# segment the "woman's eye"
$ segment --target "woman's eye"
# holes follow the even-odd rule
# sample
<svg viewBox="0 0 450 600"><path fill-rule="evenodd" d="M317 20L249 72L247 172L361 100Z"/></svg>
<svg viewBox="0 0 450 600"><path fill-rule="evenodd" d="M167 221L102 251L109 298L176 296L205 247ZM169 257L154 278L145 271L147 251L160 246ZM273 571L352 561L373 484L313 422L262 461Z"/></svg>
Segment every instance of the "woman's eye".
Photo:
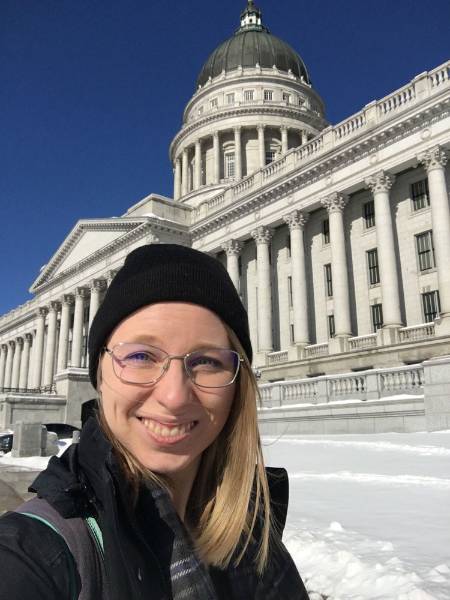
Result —
<svg viewBox="0 0 450 600"><path fill-rule="evenodd" d="M223 367L221 361L214 357L209 356L205 355L201 355L199 356L193 357L190 363L191 368L195 369L196 368L206 367L217 368Z"/></svg>
<svg viewBox="0 0 450 600"><path fill-rule="evenodd" d="M150 364L156 362L155 357L150 354L146 352L136 352L125 357L124 360L129 363L146 363Z"/></svg>

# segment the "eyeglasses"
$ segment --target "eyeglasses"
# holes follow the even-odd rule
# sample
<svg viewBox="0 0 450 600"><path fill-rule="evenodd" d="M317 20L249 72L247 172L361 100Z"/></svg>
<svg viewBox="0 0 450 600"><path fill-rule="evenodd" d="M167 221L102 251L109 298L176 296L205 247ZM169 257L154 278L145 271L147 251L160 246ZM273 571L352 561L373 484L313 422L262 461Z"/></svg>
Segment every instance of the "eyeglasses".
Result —
<svg viewBox="0 0 450 600"><path fill-rule="evenodd" d="M105 346L102 350L111 356L115 375L123 382L138 384L152 384L157 382L169 368L172 359L183 360L185 372L192 382L198 386L208 388L218 388L228 386L235 382L243 359L238 352L230 349L216 348L204 348L182 355L170 355L163 350L145 344L121 342L110 349Z"/></svg>

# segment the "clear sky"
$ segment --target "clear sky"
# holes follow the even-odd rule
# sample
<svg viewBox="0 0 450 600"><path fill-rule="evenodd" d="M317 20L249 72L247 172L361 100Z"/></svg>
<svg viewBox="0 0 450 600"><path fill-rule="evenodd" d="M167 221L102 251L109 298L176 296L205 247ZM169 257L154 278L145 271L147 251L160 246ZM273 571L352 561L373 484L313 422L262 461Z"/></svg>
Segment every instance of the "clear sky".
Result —
<svg viewBox="0 0 450 600"><path fill-rule="evenodd" d="M49 260L79 218L118 216L150 192L172 195L172 170L168 157L168 146L180 126L183 108L195 90L196 77L209 54L237 28L245 0L212 1L203 0L0 0L0 315L29 299L28 289L42 266ZM334 124L361 109L364 105L399 88L421 72L432 69L450 58L450 0L312 0L260 0L257 4L263 11L263 20L272 33L291 44L304 59L315 87L326 103L328 120Z"/></svg>

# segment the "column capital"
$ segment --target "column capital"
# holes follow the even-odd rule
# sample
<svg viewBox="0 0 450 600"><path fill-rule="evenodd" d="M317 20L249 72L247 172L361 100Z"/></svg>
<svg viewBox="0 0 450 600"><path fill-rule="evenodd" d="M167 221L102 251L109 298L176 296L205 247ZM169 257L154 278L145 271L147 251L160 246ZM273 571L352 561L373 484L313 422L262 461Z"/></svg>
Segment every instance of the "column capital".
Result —
<svg viewBox="0 0 450 600"><path fill-rule="evenodd" d="M381 171L365 179L365 184L371 191L374 194L378 192L388 192L394 183L395 181L395 176L387 173L383 171Z"/></svg>
<svg viewBox="0 0 450 600"><path fill-rule="evenodd" d="M57 313L61 308L61 303L58 301L51 301L48 307L49 311L49 312L53 312Z"/></svg>
<svg viewBox="0 0 450 600"><path fill-rule="evenodd" d="M265 124L264 124L261 123L257 125L257 130L260 131L264 131L265 127L266 127Z"/></svg>
<svg viewBox="0 0 450 600"><path fill-rule="evenodd" d="M219 137L219 131L214 131L213 134L213 138L217 139L218 141Z"/></svg>
<svg viewBox="0 0 450 600"><path fill-rule="evenodd" d="M286 132L287 132L289 128L287 128L289 127L285 125L281 125L280 128L281 131Z"/></svg>
<svg viewBox="0 0 450 600"><path fill-rule="evenodd" d="M234 132L240 134L242 130L242 126L240 125L236 126L233 127Z"/></svg>
<svg viewBox="0 0 450 600"><path fill-rule="evenodd" d="M239 255L244 245L242 242L235 240L228 240L228 241L222 244L222 249L226 252L227 256L230 256Z"/></svg>
<svg viewBox="0 0 450 600"><path fill-rule="evenodd" d="M72 294L64 294L61 299L61 303L64 305L73 305L74 303L74 295Z"/></svg>
<svg viewBox="0 0 450 600"><path fill-rule="evenodd" d="M35 312L35 316L39 318L45 318L48 312L48 308L46 307L38 307Z"/></svg>
<svg viewBox="0 0 450 600"><path fill-rule="evenodd" d="M11 348L9 349L14 349L15 347L16 341L14 339L7 341L7 345Z"/></svg>
<svg viewBox="0 0 450 600"><path fill-rule="evenodd" d="M107 285L109 286L116 275L119 269L113 269L107 272Z"/></svg>
<svg viewBox="0 0 450 600"><path fill-rule="evenodd" d="M8 343L3 343L0 345L0 349L4 351L5 352L7 352L8 347Z"/></svg>
<svg viewBox="0 0 450 600"><path fill-rule="evenodd" d="M95 279L90 282L90 287L91 291L102 291L107 288L106 287L106 280L104 279Z"/></svg>
<svg viewBox="0 0 450 600"><path fill-rule="evenodd" d="M269 244L273 234L270 228L265 227L261 226L251 232L251 235L254 239L257 245L262 244Z"/></svg>
<svg viewBox="0 0 450 600"><path fill-rule="evenodd" d="M298 210L295 210L290 213L283 216L283 219L288 226L290 230L303 229L305 225L309 218L308 214Z"/></svg>
<svg viewBox="0 0 450 600"><path fill-rule="evenodd" d="M321 199L321 204L327 209L328 213L339 212L343 211L348 201L348 196L340 192L336 192L326 197Z"/></svg>
<svg viewBox="0 0 450 600"><path fill-rule="evenodd" d="M444 149L443 150L440 146L436 146L418 154L417 159L425 168L428 172L434 169L443 169L447 163L448 157Z"/></svg>
<svg viewBox="0 0 450 600"><path fill-rule="evenodd" d="M84 299L88 297L89 295L89 290L87 287L81 286L76 288L75 289L75 298L82 298Z"/></svg>
<svg viewBox="0 0 450 600"><path fill-rule="evenodd" d="M29 344L32 342L33 336L31 333L27 333L25 334L24 335L24 341Z"/></svg>

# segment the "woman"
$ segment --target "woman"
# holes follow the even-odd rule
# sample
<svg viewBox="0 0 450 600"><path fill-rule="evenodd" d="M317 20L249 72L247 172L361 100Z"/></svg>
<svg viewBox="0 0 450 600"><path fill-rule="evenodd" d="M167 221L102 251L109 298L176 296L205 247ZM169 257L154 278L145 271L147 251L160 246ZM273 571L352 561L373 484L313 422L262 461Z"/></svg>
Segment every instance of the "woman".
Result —
<svg viewBox="0 0 450 600"><path fill-rule="evenodd" d="M283 476L268 482L261 453L256 414L256 384L251 368L252 351L246 312L224 267L214 258L189 248L170 244L142 246L131 253L112 282L92 324L89 339L89 375L99 394L99 419L90 419L83 428L79 444L71 446L60 459L54 457L32 485L43 512L26 505L0 519L0 578L3 592L9 600L58 600L62 598L155 599L308 599L307 593L280 536L287 510ZM84 538L86 530L84 518L100 528L98 550ZM42 519L53 511L57 521Z"/></svg>

